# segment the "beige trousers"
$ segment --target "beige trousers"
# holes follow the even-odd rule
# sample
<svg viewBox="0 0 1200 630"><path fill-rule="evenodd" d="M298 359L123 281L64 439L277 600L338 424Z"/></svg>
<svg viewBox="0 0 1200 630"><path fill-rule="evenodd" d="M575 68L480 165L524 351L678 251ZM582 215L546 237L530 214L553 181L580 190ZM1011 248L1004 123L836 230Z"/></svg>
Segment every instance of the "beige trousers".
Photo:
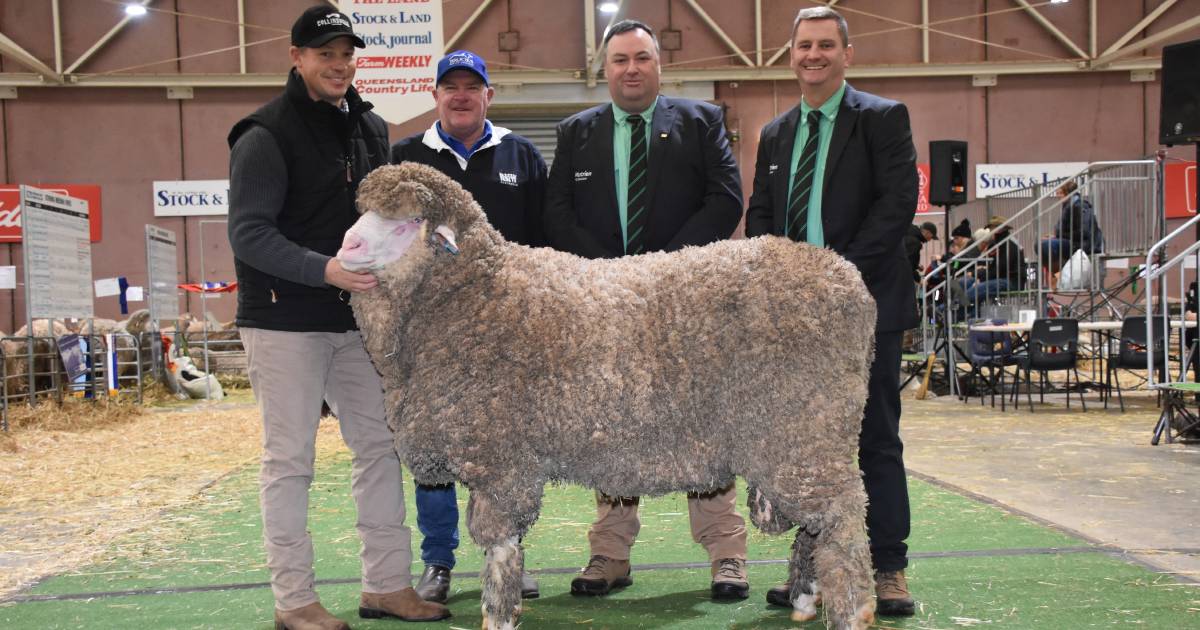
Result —
<svg viewBox="0 0 1200 630"><path fill-rule="evenodd" d="M705 494L689 493L687 501L692 538L706 549L711 561L725 558L746 559L747 539L745 520L735 511L736 495L735 485L731 484L723 489ZM640 530L640 521L638 515L639 497L614 498L597 493L597 519L589 529L588 537L592 555L600 555L619 560L629 560L630 551Z"/></svg>
<svg viewBox="0 0 1200 630"><path fill-rule="evenodd" d="M323 399L327 401L339 420L342 436L352 453L351 491L357 508L356 529L361 540L362 590L373 593L388 593L412 586L410 529L404 525L405 509L400 462L394 448L393 435L385 421L381 380L370 361L358 332L333 333L277 331L242 327L240 332L247 354L249 378L263 418L263 451L260 474L260 499L267 559L276 608L287 611L319 601L314 588L313 547L307 528L308 494L313 477L316 433Z"/></svg>

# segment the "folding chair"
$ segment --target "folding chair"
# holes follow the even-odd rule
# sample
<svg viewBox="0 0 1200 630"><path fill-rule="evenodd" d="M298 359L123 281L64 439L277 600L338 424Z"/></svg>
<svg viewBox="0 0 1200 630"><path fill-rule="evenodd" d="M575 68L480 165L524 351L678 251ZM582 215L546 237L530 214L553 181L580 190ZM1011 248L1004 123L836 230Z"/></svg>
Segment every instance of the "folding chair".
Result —
<svg viewBox="0 0 1200 630"><path fill-rule="evenodd" d="M1144 370L1148 369L1146 349L1149 345L1146 334L1146 316L1126 317L1122 323L1117 354L1109 356L1106 367L1106 394L1104 400L1106 410L1115 380L1121 411L1125 411L1119 379L1113 377L1119 369L1132 370ZM1160 357L1165 354L1165 330L1162 318L1154 317L1152 321L1153 330L1152 334L1154 354ZM1161 382L1166 380L1161 366L1155 366Z"/></svg>
<svg viewBox="0 0 1200 630"><path fill-rule="evenodd" d="M968 356L971 366L971 375L975 382L986 382L991 395L991 404L994 408L995 397L998 389L1001 396L1001 409L1005 411L1005 396L1004 387L1005 367L1019 364L1014 354L1011 334L1004 332L980 331L969 331L968 336ZM1006 320L989 320L988 324L1003 325ZM1015 377L1014 392L1019 385L1019 371ZM979 392L981 405L983 404L984 390L981 386ZM984 367L989 371L986 380L983 373ZM968 397L964 395L964 403Z"/></svg>
<svg viewBox="0 0 1200 630"><path fill-rule="evenodd" d="M1039 400L1044 403L1045 382L1047 378L1047 373L1053 371L1067 371L1067 408L1070 403L1070 374L1074 372L1077 388L1080 382L1076 364L1078 353L1078 339L1079 325L1077 320L1066 318L1044 318L1034 320L1027 344L1027 355L1019 359L1020 365L1024 369L1027 386L1027 398L1031 411L1033 411L1031 391L1032 387L1031 373L1036 370L1039 374ZM1087 411L1081 387L1078 392L1083 411Z"/></svg>

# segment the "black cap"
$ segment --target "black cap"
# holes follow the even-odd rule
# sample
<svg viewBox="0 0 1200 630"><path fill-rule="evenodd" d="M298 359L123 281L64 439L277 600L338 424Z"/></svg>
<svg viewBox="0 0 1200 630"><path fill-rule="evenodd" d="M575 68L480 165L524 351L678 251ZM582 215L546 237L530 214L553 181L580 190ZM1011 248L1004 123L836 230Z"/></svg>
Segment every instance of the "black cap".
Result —
<svg viewBox="0 0 1200 630"><path fill-rule="evenodd" d="M354 33L350 20L347 16L328 4L311 6L294 23L291 30L291 45L298 47L318 48L339 37L349 37L356 48L365 48L365 42Z"/></svg>
<svg viewBox="0 0 1200 630"><path fill-rule="evenodd" d="M920 225L920 229L930 232L932 238L937 238L938 233L937 228L935 224L931 222L925 222Z"/></svg>

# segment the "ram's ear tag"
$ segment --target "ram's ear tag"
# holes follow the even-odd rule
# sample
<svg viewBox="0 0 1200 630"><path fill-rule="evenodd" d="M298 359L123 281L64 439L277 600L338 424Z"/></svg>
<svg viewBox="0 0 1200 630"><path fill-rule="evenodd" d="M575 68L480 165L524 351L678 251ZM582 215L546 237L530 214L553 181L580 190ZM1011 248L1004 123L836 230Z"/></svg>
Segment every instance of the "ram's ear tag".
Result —
<svg viewBox="0 0 1200 630"><path fill-rule="evenodd" d="M431 237L438 245L446 251L456 256L460 252L455 241L455 235L452 229L443 224L435 228Z"/></svg>

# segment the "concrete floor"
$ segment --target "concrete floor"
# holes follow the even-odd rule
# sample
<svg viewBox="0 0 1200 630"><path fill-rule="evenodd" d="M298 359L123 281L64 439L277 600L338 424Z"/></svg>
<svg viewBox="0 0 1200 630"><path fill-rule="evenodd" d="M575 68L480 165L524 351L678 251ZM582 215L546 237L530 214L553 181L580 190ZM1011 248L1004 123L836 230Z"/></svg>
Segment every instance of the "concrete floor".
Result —
<svg viewBox="0 0 1200 630"><path fill-rule="evenodd" d="M1061 396L1048 397L1042 406L1034 393L1034 413L1023 403L1019 411L980 406L978 397L965 404L951 397L920 401L905 397L901 423L906 463L911 472L940 484L970 493L1127 554L1132 559L1184 581L1200 584L1200 444L1148 444L1159 413L1152 394L1140 393L1126 396L1127 413L1121 413L1115 401L1106 412L1094 393L1087 395L1088 411L1082 412L1074 395L1068 411Z"/></svg>

